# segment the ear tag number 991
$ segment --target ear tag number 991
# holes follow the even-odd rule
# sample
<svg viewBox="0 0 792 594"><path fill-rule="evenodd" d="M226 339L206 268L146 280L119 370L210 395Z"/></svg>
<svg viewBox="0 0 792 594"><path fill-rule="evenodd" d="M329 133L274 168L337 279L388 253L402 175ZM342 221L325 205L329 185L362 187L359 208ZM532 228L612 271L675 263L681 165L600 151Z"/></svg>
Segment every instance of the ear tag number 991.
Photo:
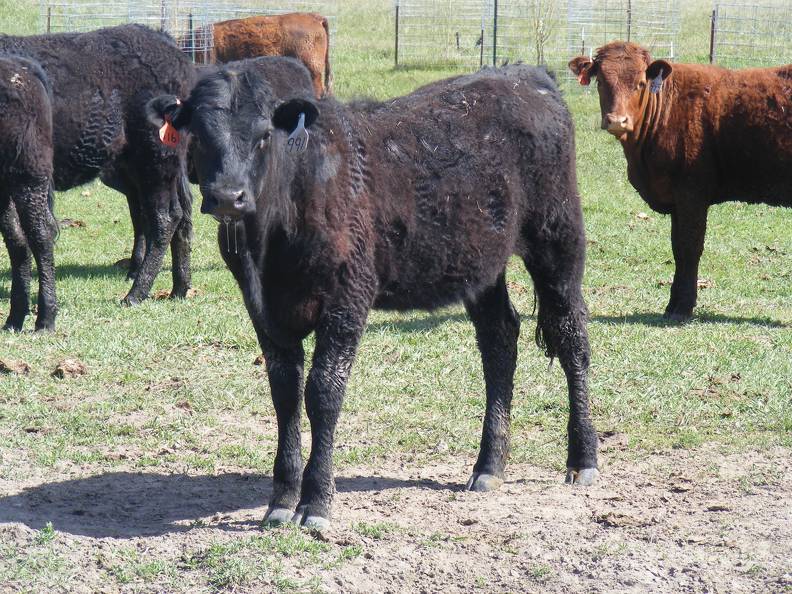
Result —
<svg viewBox="0 0 792 594"><path fill-rule="evenodd" d="M297 126L288 138L287 145L287 152L291 154L300 154L306 151L309 139L308 131L304 128L305 117L305 113L300 113Z"/></svg>

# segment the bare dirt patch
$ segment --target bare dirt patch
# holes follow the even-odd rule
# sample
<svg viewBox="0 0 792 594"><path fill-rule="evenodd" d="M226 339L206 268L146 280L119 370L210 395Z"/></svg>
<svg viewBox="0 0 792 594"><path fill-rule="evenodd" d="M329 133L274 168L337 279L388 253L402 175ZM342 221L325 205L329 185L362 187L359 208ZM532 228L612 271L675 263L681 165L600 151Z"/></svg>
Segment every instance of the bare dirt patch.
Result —
<svg viewBox="0 0 792 594"><path fill-rule="evenodd" d="M736 592L790 591L792 586L792 483L786 470L791 452L783 449L725 455L712 446L692 451L672 451L647 454L641 461L612 461L598 486L577 489L562 484L558 473L527 465L511 465L507 482L498 493L480 494L461 491L470 463L388 464L372 468L346 468L339 473L333 529L320 538L333 552L356 551L341 563L316 563L296 555L282 559L288 576L315 589L334 592L541 592L594 592L635 591ZM259 523L272 485L269 476L241 473L194 475L123 470L97 471L89 466L0 481L0 542L24 552L50 521L58 537L50 544L55 554L80 571L75 589L161 591L163 583L141 580L108 584L108 568L115 556L131 548L176 567L211 543L228 543L263 533ZM169 587L191 591L212 590L212 583L193 578L171 582ZM233 586L236 591L273 591L277 583L244 583ZM25 588L24 582L4 585Z"/></svg>

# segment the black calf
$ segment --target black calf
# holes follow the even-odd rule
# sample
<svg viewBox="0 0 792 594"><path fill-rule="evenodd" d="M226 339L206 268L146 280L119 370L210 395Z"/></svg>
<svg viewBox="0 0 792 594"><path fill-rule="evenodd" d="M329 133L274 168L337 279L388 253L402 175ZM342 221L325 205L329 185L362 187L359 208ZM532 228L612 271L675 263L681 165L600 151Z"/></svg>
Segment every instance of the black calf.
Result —
<svg viewBox="0 0 792 594"><path fill-rule="evenodd" d="M160 126L165 116L195 138L193 160L204 198L202 210L221 218L219 240L222 256L236 278L265 356L280 433L268 519L324 527L328 523L334 490L332 459L334 433L347 381L370 308L431 309L462 300L474 324L486 381L487 401L480 453L467 488L488 491L502 482L509 445L509 422L520 320L509 300L504 275L511 254L523 257L540 300L537 339L549 356L558 356L566 374L570 398L568 481L589 484L597 476L596 437L589 413L586 377L589 361L585 306L581 292L585 243L580 202L576 189L573 125L554 82L541 70L517 65L438 82L388 102L341 104L330 98L314 103L308 72L295 60L265 57L228 65L205 77L181 105L166 95L150 102L151 122ZM301 474L299 421L303 386L303 338L315 331L316 344L304 396L312 434L311 454ZM302 126L310 130L307 147Z"/></svg>

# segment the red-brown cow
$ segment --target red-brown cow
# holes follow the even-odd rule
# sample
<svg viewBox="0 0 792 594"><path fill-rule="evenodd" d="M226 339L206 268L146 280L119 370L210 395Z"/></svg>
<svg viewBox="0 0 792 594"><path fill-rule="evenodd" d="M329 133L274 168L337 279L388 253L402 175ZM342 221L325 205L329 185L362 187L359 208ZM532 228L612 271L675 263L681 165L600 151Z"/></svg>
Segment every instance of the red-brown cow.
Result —
<svg viewBox="0 0 792 594"><path fill-rule="evenodd" d="M327 19L318 13L291 13L282 15L268 16L255 16L218 22L213 25L213 48L207 55L197 51L194 57L196 62L224 63L249 58L264 56L280 56L293 57L302 61L310 72L315 93L318 99L331 91L332 79L329 57L329 31ZM201 38L202 32L198 31L195 38ZM182 47L188 47L186 43L182 41Z"/></svg>
<svg viewBox="0 0 792 594"><path fill-rule="evenodd" d="M602 127L620 140L627 160L629 181L653 210L672 215L672 245L676 268L665 317L675 321L684 321L690 318L696 302L698 266L703 249L708 209L710 205L732 200L792 207L792 65L774 68L731 70L709 65L671 64L663 60L652 61L647 50L635 44L616 41L599 48L593 60L582 56L569 61L569 67L584 86L596 77L602 116Z"/></svg>

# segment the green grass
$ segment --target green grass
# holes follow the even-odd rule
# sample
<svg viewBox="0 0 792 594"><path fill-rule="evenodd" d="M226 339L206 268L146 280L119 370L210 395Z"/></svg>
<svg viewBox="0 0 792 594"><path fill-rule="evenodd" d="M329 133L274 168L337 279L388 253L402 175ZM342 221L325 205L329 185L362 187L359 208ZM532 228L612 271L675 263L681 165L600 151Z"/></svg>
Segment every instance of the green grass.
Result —
<svg viewBox="0 0 792 594"><path fill-rule="evenodd" d="M0 357L26 360L32 370L25 376L0 376L0 460L7 453L24 463L0 463L0 478L15 479L73 462L101 472L120 465L167 472L176 465L189 472L210 473L232 466L249 472L270 473L275 449L275 423L264 370L252 364L259 348L233 279L221 261L215 242L215 221L196 213L193 270L197 296L185 302L151 300L131 310L118 305L130 285L113 263L129 254L132 234L125 199L96 182L57 196L57 216L84 220L86 227L63 229L57 247L58 331L53 334L0 334ZM577 125L578 173L589 243L585 292L591 315L591 393L596 427L630 434L628 457L659 448L690 448L711 441L728 450L792 444L792 316L789 211L734 203L712 208L701 274L713 286L701 290L696 320L685 326L667 326L661 319L673 271L669 219L649 211L628 183L619 144L599 130L596 94L568 90L567 97ZM372 313L352 374L337 437L336 466L374 465L383 460L410 459L416 466L437 459L473 459L477 451L484 405L484 386L473 331L460 306L433 313ZM360 544L347 547L337 554L300 533L288 531L220 543L174 558L123 551L93 568L117 585L153 584L168 590L184 575L209 589L245 588L260 578L281 591L317 589L317 583L295 583L282 572L283 557L325 564L350 562L364 552ZM563 374L557 363L550 367L533 344L533 295L528 274L516 260L508 268L512 299L524 318L515 389L512 460L561 470L565 459L567 404ZM395 96L453 72L440 70L393 70L389 1L368 9L365 27L344 14L339 22L339 46L333 53L336 93L342 98ZM31 589L57 587L70 573L57 552L58 536L50 525L24 548L0 547L0 583ZM686 10L684 54L701 59L706 46L706 2ZM4 32L25 32L36 23L37 3L3 3L0 9ZM49 376L57 363L66 356L83 360L89 373L76 379L58 380ZM9 280L7 253L0 249L0 317L7 315ZM371 540L386 538L391 526L358 524L354 530ZM171 287L168 261L153 291ZM532 578L546 579L545 566L536 566Z"/></svg>

